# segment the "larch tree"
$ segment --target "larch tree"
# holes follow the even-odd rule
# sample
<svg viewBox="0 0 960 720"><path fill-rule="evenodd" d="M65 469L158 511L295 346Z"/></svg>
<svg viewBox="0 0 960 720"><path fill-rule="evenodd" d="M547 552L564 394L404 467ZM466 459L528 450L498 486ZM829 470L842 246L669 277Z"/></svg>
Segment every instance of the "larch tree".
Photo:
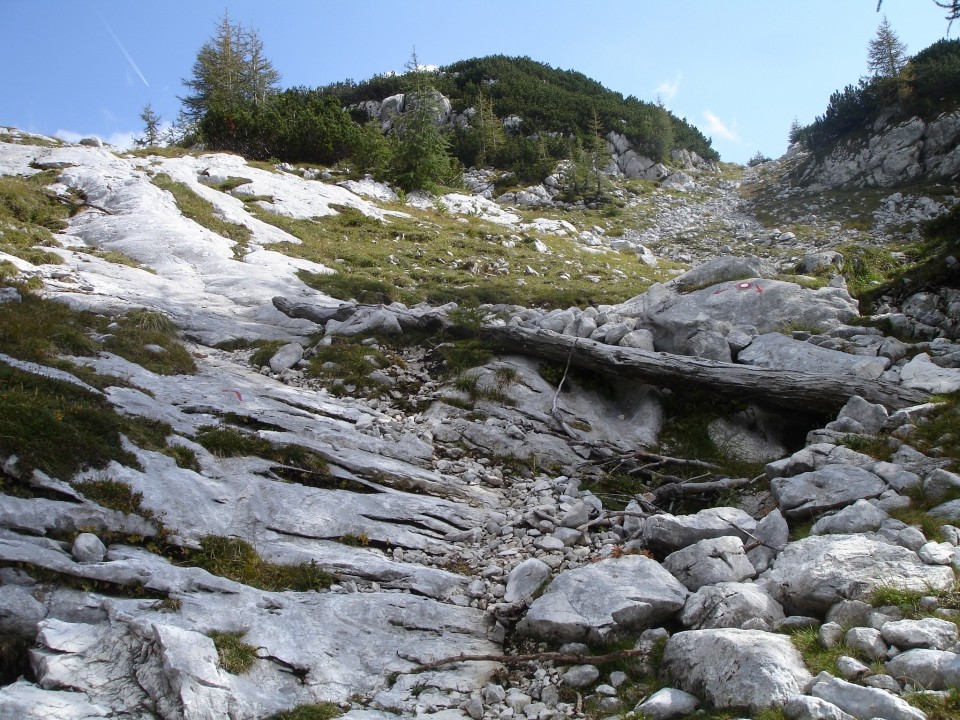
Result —
<svg viewBox="0 0 960 720"><path fill-rule="evenodd" d="M875 76L897 78L900 74L908 60L906 45L901 41L891 27L885 15L875 36L868 44L868 68Z"/></svg>
<svg viewBox="0 0 960 720"><path fill-rule="evenodd" d="M144 124L144 136L134 139L135 146L141 148L158 146L161 141L161 117L153 109L151 103L148 102L141 112L140 117Z"/></svg>
<svg viewBox="0 0 960 720"><path fill-rule="evenodd" d="M208 110L260 105L277 90L280 74L264 55L263 44L256 31L231 22L226 12L218 23L214 36L202 46L193 65L191 77L182 81L189 91L187 96L180 98L187 118L194 121L201 119Z"/></svg>

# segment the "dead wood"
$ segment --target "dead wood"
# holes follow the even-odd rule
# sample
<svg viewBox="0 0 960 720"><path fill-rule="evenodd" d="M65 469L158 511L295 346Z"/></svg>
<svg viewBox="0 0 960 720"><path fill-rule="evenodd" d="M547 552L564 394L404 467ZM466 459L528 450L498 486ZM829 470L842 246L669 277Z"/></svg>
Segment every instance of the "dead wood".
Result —
<svg viewBox="0 0 960 720"><path fill-rule="evenodd" d="M576 338L540 329L536 330L513 326L483 326L480 336L500 352L532 356L558 362L569 360L573 366L616 377L628 377L659 386L698 389L719 395L738 399L749 398L795 410L835 413L855 394L871 402L896 409L926 402L927 394L885 381L871 381L848 375L822 374L756 367L609 345L581 338Z"/></svg>

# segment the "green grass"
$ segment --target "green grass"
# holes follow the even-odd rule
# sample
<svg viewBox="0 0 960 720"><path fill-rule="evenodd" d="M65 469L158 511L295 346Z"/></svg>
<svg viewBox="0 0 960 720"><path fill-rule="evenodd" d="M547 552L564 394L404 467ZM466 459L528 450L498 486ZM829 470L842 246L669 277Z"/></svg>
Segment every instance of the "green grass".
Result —
<svg viewBox="0 0 960 720"><path fill-rule="evenodd" d="M250 358L250 364L255 367L260 368L268 365L270 360L279 349L286 344L283 340L262 340L256 342L257 348L252 354Z"/></svg>
<svg viewBox="0 0 960 720"><path fill-rule="evenodd" d="M330 720L343 714L343 712L335 703L326 702L299 706L293 709L276 714L266 720Z"/></svg>
<svg viewBox="0 0 960 720"><path fill-rule="evenodd" d="M438 304L455 301L461 304L505 303L550 307L619 302L643 291L662 274L641 263L637 258L616 253L596 254L584 252L568 240L547 236L540 238L552 251L542 255L533 248L533 236L508 248L503 243L510 234L501 227L473 218L462 218L397 206L412 218L389 218L388 223L364 216L356 210L338 207L339 215L301 221L278 215L248 204L251 213L300 239L302 244L276 244L272 249L326 265L336 270L334 274L299 273L304 282L334 297L376 303L399 301L410 304L423 301ZM539 275L525 274L528 265ZM585 276L595 276L599 282L592 282ZM569 279L561 279L560 273L569 274Z"/></svg>
<svg viewBox="0 0 960 720"><path fill-rule="evenodd" d="M13 134L4 132L0 134L0 142L6 143L37 146L40 147L60 147L64 144L60 140L53 138L47 138L35 135L25 134Z"/></svg>
<svg viewBox="0 0 960 720"><path fill-rule="evenodd" d="M325 459L316 453L296 445L275 445L257 435L230 427L214 426L205 426L199 430L194 440L217 457L260 457L277 463L284 468L274 467L274 472L288 481L312 487L326 487L337 486L337 482L330 474L328 465Z"/></svg>
<svg viewBox="0 0 960 720"><path fill-rule="evenodd" d="M127 514L145 514L142 507L143 493L135 491L126 483L109 479L91 479L74 483L74 487L89 500L95 502L103 507Z"/></svg>
<svg viewBox="0 0 960 720"><path fill-rule="evenodd" d="M68 382L41 377L0 364L0 454L18 456L18 471L23 477L36 468L54 477L68 479L83 468L103 468L112 460L137 467L136 458L122 447L120 436L125 424L104 398Z"/></svg>
<svg viewBox="0 0 960 720"><path fill-rule="evenodd" d="M869 658L865 658L843 641L832 647L828 648L822 647L819 641L819 632L817 628L803 628L797 630L790 635L792 641L803 657L804 661L811 673L815 675L823 671L838 675L837 660L842 656L858 657L862 661L869 662Z"/></svg>
<svg viewBox="0 0 960 720"><path fill-rule="evenodd" d="M960 609L960 581L949 588L942 590L931 589L924 591L905 590L894 586L882 586L875 589L868 602L875 607L896 606L907 619L917 619L925 617L936 616L932 612L925 610L922 606L920 600L924 597L932 596L937 598L939 608Z"/></svg>
<svg viewBox="0 0 960 720"><path fill-rule="evenodd" d="M72 208L47 194L42 188L56 181L56 172L45 171L27 178L8 176L0 177L0 250L34 264L59 264L63 262L60 256L42 248L61 246L52 233L66 229L66 219L71 216Z"/></svg>
<svg viewBox="0 0 960 720"><path fill-rule="evenodd" d="M917 424L918 431L911 441L921 452L928 452L935 448L939 448L940 456L952 459L951 469L957 470L960 463L960 393L953 393L936 398L942 402L941 406L923 421Z"/></svg>
<svg viewBox="0 0 960 720"><path fill-rule="evenodd" d="M903 699L926 714L928 720L955 720L960 717L960 690L953 688L944 693L915 692L904 695Z"/></svg>
<svg viewBox="0 0 960 720"><path fill-rule="evenodd" d="M253 233L245 226L226 221L217 212L215 206L196 193L188 186L181 182L173 180L170 176L164 173L159 173L151 180L155 185L170 192L173 196L177 206L183 215L215 233L235 242L234 251L234 259L242 259L248 250L248 243Z"/></svg>
<svg viewBox="0 0 960 720"><path fill-rule="evenodd" d="M246 633L236 632L214 632L208 633L217 651L219 661L222 668L231 674L240 675L249 671L257 659L257 648L244 642L242 638Z"/></svg>
<svg viewBox="0 0 960 720"><path fill-rule="evenodd" d="M139 309L118 318L115 327L107 328L110 333L103 343L104 348L157 374L166 375L193 374L197 369L194 358L178 338L175 324L163 314L151 310ZM148 344L163 348L162 353L147 349Z"/></svg>
<svg viewBox="0 0 960 720"><path fill-rule="evenodd" d="M213 574L221 576L249 586L269 591L317 591L325 589L336 582L336 577L324 571L314 561L294 565L284 565L268 562L262 559L248 542L240 538L208 535L200 540L201 549L188 554L186 564L202 568Z"/></svg>
<svg viewBox="0 0 960 720"><path fill-rule="evenodd" d="M310 360L306 375L330 382L327 389L334 395L348 395L348 388L352 387L351 395L366 394L376 394L382 384L369 376L374 371L391 365L391 360L380 350L360 344L360 342L345 338L334 337L330 345L317 346Z"/></svg>

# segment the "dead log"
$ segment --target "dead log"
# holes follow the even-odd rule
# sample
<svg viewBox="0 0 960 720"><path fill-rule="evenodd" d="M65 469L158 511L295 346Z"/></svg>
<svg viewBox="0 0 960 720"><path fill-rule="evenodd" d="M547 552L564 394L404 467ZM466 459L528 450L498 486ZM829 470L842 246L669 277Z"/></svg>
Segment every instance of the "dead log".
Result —
<svg viewBox="0 0 960 720"><path fill-rule="evenodd" d="M273 298L272 302L275 308L284 314L295 319L306 319L321 325L331 320L343 321L352 316L359 307L355 304L345 303L335 306L321 306L313 304L295 302L287 298L279 296Z"/></svg>
<svg viewBox="0 0 960 720"><path fill-rule="evenodd" d="M736 399L748 398L794 410L835 413L855 394L871 402L897 409L923 403L929 398L927 394L885 381L873 381L850 376L810 373L742 365L610 345L540 329L484 326L480 332L481 338L503 353L533 356L560 363L570 362L575 367L616 377L628 377L658 386L699 390Z"/></svg>

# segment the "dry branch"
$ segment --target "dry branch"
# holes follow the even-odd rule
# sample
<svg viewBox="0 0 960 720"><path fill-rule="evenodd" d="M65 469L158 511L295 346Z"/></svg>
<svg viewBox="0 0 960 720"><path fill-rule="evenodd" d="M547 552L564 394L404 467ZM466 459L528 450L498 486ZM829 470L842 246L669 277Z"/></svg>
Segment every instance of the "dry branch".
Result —
<svg viewBox="0 0 960 720"><path fill-rule="evenodd" d="M420 663L416 658L402 654L398 650L398 655L403 659L420 664L409 672L416 673L425 672L449 665L464 662L497 662L506 665L516 665L528 662L541 662L550 661L565 665L575 665L588 663L594 665L604 664L632 657L648 654L648 650L638 649L630 649L608 653L603 655L588 655L571 653L549 652L515 655L487 654L453 656L427 663Z"/></svg>
<svg viewBox="0 0 960 720"><path fill-rule="evenodd" d="M501 352L538 357L557 362L569 359L573 366L616 377L629 377L656 385L700 389L718 395L741 399L746 397L796 410L835 413L855 394L869 401L897 409L925 402L928 394L889 382L867 380L849 375L822 374L756 367L609 345L581 338L576 338L540 329L536 330L513 326L484 326L479 336Z"/></svg>

